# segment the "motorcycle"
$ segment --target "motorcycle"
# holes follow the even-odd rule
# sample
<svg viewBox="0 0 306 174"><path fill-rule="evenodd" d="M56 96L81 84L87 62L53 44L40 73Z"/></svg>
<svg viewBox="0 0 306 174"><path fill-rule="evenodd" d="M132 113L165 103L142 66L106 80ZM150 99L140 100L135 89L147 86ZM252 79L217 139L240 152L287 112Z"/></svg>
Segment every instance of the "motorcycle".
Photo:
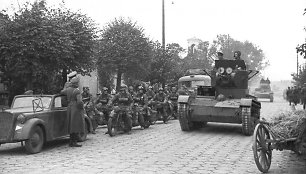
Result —
<svg viewBox="0 0 306 174"><path fill-rule="evenodd" d="M92 123L93 129L94 132L98 126L98 125L102 125L104 118L103 113L98 111L95 107L93 102L89 101L85 102L84 103L84 107L86 115L89 117Z"/></svg>
<svg viewBox="0 0 306 174"><path fill-rule="evenodd" d="M127 107L121 107L115 106L113 110L116 114L113 115L113 117L111 117L108 119L108 123L107 125L108 129L108 133L111 137L116 135L121 132L128 133L131 129L128 122L130 121L127 115L128 110Z"/></svg>
<svg viewBox="0 0 306 174"><path fill-rule="evenodd" d="M133 112L132 117L133 115L132 121L132 125L133 127L138 126L142 126L143 128L147 128L151 125L150 121L150 117L147 113L147 111L144 107L139 105L138 103L134 103L133 108ZM143 125L141 125L141 116L140 118L141 114L143 117Z"/></svg>
<svg viewBox="0 0 306 174"><path fill-rule="evenodd" d="M170 120L171 115L168 115L167 112L167 103L158 101L154 101L152 102L153 106L153 110L156 110L156 117L157 117L154 123L153 124L157 123L155 122L158 121L163 121L164 123L168 122L169 118Z"/></svg>
<svg viewBox="0 0 306 174"><path fill-rule="evenodd" d="M169 100L168 102L168 106L167 111L168 115L170 115L173 119L177 119L178 117L178 106L176 101Z"/></svg>

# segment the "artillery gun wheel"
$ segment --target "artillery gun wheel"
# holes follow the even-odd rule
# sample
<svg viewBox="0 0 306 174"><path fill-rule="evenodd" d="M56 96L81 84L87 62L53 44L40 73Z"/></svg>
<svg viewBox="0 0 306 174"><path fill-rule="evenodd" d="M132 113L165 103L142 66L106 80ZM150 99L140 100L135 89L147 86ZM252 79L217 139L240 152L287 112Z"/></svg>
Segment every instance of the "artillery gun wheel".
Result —
<svg viewBox="0 0 306 174"><path fill-rule="evenodd" d="M245 135L249 136L253 134L255 127L255 123L256 123L258 119L254 118L251 114L252 114L251 111L251 107L242 107L241 109L242 125L242 133Z"/></svg>
<svg viewBox="0 0 306 174"><path fill-rule="evenodd" d="M257 124L257 125L254 132L252 149L253 151L255 163L256 163L257 167L261 172L266 173L267 173L270 167L271 163L272 155L271 142L266 141L270 139L270 135L268 129L264 126L261 124Z"/></svg>
<svg viewBox="0 0 306 174"><path fill-rule="evenodd" d="M179 106L179 111L178 116L182 132L183 131L191 131L193 128L193 124L189 119L189 105L187 104L179 104L180 108Z"/></svg>

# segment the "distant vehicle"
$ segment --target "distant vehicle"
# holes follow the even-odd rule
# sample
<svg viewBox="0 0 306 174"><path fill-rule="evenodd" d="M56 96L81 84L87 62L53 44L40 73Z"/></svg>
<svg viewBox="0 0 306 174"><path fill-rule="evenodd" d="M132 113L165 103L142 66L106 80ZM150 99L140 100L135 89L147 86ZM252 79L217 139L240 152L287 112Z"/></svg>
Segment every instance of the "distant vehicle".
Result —
<svg viewBox="0 0 306 174"><path fill-rule="evenodd" d="M274 94L272 90L270 85L270 81L261 80L258 88L255 88L254 95L255 96L258 98L260 98L269 99L271 103L272 102L274 101Z"/></svg>
<svg viewBox="0 0 306 174"><path fill-rule="evenodd" d="M205 126L209 122L237 123L242 125L242 133L246 135L252 135L255 127L260 118L261 103L257 101L256 97L252 96L248 94L248 80L250 79L258 73L258 71L246 70L246 66L244 60L215 60L215 66L213 70L209 71L203 70L206 74L211 80L211 84L208 83L197 86L195 95L180 95L178 99L178 106L179 120L182 131L188 131Z"/></svg>
<svg viewBox="0 0 306 174"><path fill-rule="evenodd" d="M27 152L31 154L40 152L45 142L53 140L60 138L69 136L68 129L69 119L67 115L67 108L63 106L62 99L62 95L16 95L13 101L10 109L2 110L0 113L0 145L6 143L25 142L25 148ZM85 133L79 136L80 141L85 141L89 130L92 130L92 125L89 117L85 114L85 126L86 130Z"/></svg>

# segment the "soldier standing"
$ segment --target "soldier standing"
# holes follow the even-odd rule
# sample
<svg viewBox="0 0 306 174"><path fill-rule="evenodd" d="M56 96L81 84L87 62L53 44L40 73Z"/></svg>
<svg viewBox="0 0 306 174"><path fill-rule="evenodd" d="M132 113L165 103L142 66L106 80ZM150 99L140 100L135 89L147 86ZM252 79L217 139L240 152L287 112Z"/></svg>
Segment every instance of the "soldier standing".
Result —
<svg viewBox="0 0 306 174"><path fill-rule="evenodd" d="M170 105L171 115L176 119L177 119L177 115L178 105L178 99L179 95L176 89L176 87L172 87L171 93L168 96L168 101L170 101Z"/></svg>
<svg viewBox="0 0 306 174"><path fill-rule="evenodd" d="M83 133L84 133L85 129L84 115L84 107L83 109L84 104L82 100L81 93L79 89L78 88L79 79L77 77L73 77L70 82L70 86L66 88L61 91L61 94L63 94L67 96L68 102L67 113L69 120L69 125L68 130L70 135L70 139L69 146L72 147L80 147L83 145L77 144L78 136L78 134Z"/></svg>
<svg viewBox="0 0 306 174"><path fill-rule="evenodd" d="M302 88L301 91L301 100L303 107L304 111L306 107L306 83L304 83Z"/></svg>

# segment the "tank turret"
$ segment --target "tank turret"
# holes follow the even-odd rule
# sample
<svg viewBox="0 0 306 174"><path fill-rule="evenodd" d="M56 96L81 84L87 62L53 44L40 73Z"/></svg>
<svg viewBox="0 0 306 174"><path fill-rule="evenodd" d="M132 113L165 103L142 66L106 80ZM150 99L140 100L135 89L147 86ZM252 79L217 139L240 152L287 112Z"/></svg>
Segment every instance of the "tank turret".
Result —
<svg viewBox="0 0 306 174"><path fill-rule="evenodd" d="M225 97L232 98L241 98L246 97L247 94L248 96L248 80L258 73L258 71L246 70L246 66L244 60L216 60L215 63L215 67L211 72L212 83L212 87L214 87L216 91L216 97L220 94L224 95Z"/></svg>

